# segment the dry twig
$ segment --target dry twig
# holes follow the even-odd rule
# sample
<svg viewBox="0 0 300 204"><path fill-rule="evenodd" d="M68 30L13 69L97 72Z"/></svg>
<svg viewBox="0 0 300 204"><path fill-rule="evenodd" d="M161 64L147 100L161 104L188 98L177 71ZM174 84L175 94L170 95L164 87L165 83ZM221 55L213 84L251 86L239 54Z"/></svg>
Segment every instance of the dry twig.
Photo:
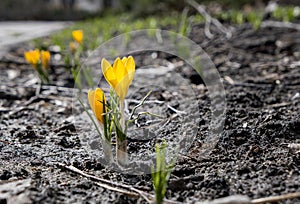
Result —
<svg viewBox="0 0 300 204"><path fill-rule="evenodd" d="M204 31L206 36L210 39L214 38L213 37L213 35L210 31L210 28L209 28L211 24L215 25L221 32L225 34L228 39L231 38L232 34L232 32L221 24L218 20L209 15L203 6L197 3L196 1L192 0L187 0L187 3L193 7L203 16L204 16L205 20L206 20L205 25Z"/></svg>
<svg viewBox="0 0 300 204"><path fill-rule="evenodd" d="M272 196L264 198L255 199L251 201L251 204L260 204L272 202L276 202L288 199L299 198L300 196L300 192L296 192L294 193L290 193L277 196Z"/></svg>
<svg viewBox="0 0 300 204"><path fill-rule="evenodd" d="M285 28L289 29L300 30L300 24L293 23L289 22L284 22L278 21L266 20L268 21L264 21L261 23L261 27L263 28L270 27Z"/></svg>
<svg viewBox="0 0 300 204"><path fill-rule="evenodd" d="M78 174L82 176L90 179L94 181L96 181L96 185L100 186L109 190L137 197L137 196L141 196L143 198L149 203L153 203L154 197L154 196L148 193L129 185L118 183L111 181L92 175L86 173L73 166L69 166L62 163L56 163L57 165L66 169L74 173ZM164 199L164 203L169 204L180 204L180 202L171 201L171 200Z"/></svg>
<svg viewBox="0 0 300 204"><path fill-rule="evenodd" d="M57 165L82 176L90 179L97 182L94 183L101 187L120 193L135 197L141 196L143 198L149 203L153 203L154 195L148 193L129 185L118 183L111 181L92 175L86 173L73 166L69 166L62 163L56 163ZM294 192L296 193L291 193L277 196L273 196L262 198L252 200L246 196L240 195L235 195L222 198L211 201L197 202L199 204L231 204L235 203L244 204L261 204L271 202L277 202L283 200L296 198L300 198L300 192ZM164 199L164 204L180 204L182 203L170 200Z"/></svg>

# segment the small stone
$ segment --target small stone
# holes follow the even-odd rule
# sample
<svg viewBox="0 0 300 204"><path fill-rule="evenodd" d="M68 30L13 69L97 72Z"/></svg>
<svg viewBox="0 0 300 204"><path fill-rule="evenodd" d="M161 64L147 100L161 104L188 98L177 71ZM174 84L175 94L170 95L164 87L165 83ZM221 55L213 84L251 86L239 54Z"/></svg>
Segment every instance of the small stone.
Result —
<svg viewBox="0 0 300 204"><path fill-rule="evenodd" d="M192 189L193 188L193 184L191 182L187 184L186 187L188 189Z"/></svg>

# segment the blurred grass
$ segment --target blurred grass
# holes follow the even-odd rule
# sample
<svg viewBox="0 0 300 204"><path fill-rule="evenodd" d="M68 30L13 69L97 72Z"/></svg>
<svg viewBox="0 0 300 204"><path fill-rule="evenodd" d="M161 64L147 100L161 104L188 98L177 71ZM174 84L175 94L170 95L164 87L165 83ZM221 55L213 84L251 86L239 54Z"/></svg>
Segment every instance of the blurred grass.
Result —
<svg viewBox="0 0 300 204"><path fill-rule="evenodd" d="M273 17L278 20L288 22L294 21L295 19L300 18L300 7L290 6L281 6L277 8L276 8L274 12L272 13L272 17Z"/></svg>
<svg viewBox="0 0 300 204"><path fill-rule="evenodd" d="M217 18L222 19L220 20L234 24L236 24L251 23L255 29L259 29L261 23L263 19L264 13L264 9L252 10L246 12L242 10L232 9L231 9L226 12L224 12L217 14ZM300 18L300 7L294 6L279 6L269 15L275 20L289 22L291 22L295 20Z"/></svg>
<svg viewBox="0 0 300 204"><path fill-rule="evenodd" d="M186 7L182 12L174 11L170 11L170 13L162 15L155 15L144 17L137 17L131 13L120 13L116 15L109 13L101 17L97 17L75 23L74 25L53 35L48 39L36 39L35 42L36 47L41 48L46 48L50 45L59 45L64 50L69 49L69 44L72 40L71 32L74 30L81 29L84 33L84 42L83 40L84 50L92 50L98 47L99 45L117 35L128 32L141 29L151 29L158 28L165 29L179 33L188 36L191 30L192 25L203 22L205 20L201 15ZM263 19L264 10L249 10L246 12L239 9L231 9L226 11L222 11L213 15L224 23L236 24L251 23L255 29L259 29L261 23ZM279 6L271 15L271 17L277 20L286 21L292 21L300 17L300 7L284 6Z"/></svg>
<svg viewBox="0 0 300 204"><path fill-rule="evenodd" d="M58 7L48 4L50 0L0 0L0 21L9 20L61 20L78 20L85 19L99 15L96 13L91 13L86 11L74 9L64 9L62 6Z"/></svg>
<svg viewBox="0 0 300 204"><path fill-rule="evenodd" d="M84 33L84 41L83 39L84 50L92 50L98 47L99 45L117 35L128 32L141 29L152 29L156 28L167 29L178 33L181 29L186 30L187 28L180 27L181 13L176 13L176 11L174 15L158 16L149 16L145 18L134 18L131 14L108 15L103 17L99 17L82 21L76 23L70 27L59 32L51 36L50 35L50 39L38 39L34 40L36 47L46 47L50 45L58 45L64 50L69 49L69 44L72 40L72 36L71 34L73 30L81 29ZM188 19L184 19L184 26L187 26L192 23L196 23L203 22L204 19L199 15L194 15Z"/></svg>

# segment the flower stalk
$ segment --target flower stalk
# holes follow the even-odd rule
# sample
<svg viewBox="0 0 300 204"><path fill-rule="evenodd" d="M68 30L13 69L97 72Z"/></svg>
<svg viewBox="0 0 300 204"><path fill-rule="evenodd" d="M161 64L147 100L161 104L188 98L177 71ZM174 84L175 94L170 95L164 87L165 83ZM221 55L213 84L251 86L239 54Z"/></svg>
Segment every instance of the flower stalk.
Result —
<svg viewBox="0 0 300 204"><path fill-rule="evenodd" d="M117 133L117 147L116 145L117 157L118 163L122 166L127 166L128 162L128 157L127 148L128 142L126 138L126 129L125 122L124 105L124 101L120 101L119 107L120 113L120 131L118 135Z"/></svg>

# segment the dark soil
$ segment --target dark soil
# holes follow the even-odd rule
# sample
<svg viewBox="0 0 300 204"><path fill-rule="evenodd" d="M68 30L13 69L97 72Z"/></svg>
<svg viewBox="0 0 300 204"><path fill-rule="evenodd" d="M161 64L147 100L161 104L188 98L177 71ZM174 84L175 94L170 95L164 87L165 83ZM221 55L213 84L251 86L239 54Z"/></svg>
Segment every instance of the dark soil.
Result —
<svg viewBox="0 0 300 204"><path fill-rule="evenodd" d="M190 203L237 194L241 194L256 198L295 192L300 190L300 153L289 148L289 144L300 143L300 60L300 32L291 29L279 28L262 28L254 31L251 26L246 24L235 28L232 38L228 40L214 29L214 38L210 41L204 36L202 24L193 27L190 38L200 45L209 55L215 64L222 78L226 92L226 100L227 104L226 119L222 135L214 149L205 157L199 156L199 150L208 134L210 115L210 102L207 91L202 80L194 70L184 64L172 72L181 74L193 89L198 99L198 104L192 104L188 95L182 95L187 91L179 88L181 80L175 80L173 88L165 88L165 81L156 79L154 91L149 100L157 100L192 115L195 107L199 109L198 113L201 117L195 123L198 127L196 137L187 152L179 157L170 178L166 197L171 200ZM108 180L130 185L153 194L151 175L130 175L118 173L109 169L97 158L91 156L81 144L80 137L84 136L87 130L80 127L80 123L84 124L86 119L76 107L72 110L73 85L70 76L59 66L52 69L51 76L54 82L51 86L43 86L39 97L35 97L36 83L34 71L30 66L14 61L1 60L0 65L1 70L0 107L1 116L0 129L0 203L129 203L146 202L141 198L131 197L97 186L94 181L75 174L58 165L58 162L68 165L72 165L83 171ZM139 141L129 137L129 153L140 155L149 151L153 152L155 141L170 136L181 128L180 123L181 118L177 117L165 126L156 137ZM150 104L144 107L153 110L158 110L168 116L173 116L175 112L163 105ZM161 64L169 62L176 63L178 59L163 53L158 53L157 61ZM148 92L141 87L138 92L131 93L128 103L130 109L134 104L130 99L140 99ZM137 66L148 65L149 54L136 56ZM24 49L13 49L9 54L20 60ZM290 199L278 203L300 203L300 199ZM138 82L151 83L140 75ZM15 181L25 179L21 184L15 185ZM143 117L139 123L141 124L149 119ZM138 84L132 86L138 88Z"/></svg>

